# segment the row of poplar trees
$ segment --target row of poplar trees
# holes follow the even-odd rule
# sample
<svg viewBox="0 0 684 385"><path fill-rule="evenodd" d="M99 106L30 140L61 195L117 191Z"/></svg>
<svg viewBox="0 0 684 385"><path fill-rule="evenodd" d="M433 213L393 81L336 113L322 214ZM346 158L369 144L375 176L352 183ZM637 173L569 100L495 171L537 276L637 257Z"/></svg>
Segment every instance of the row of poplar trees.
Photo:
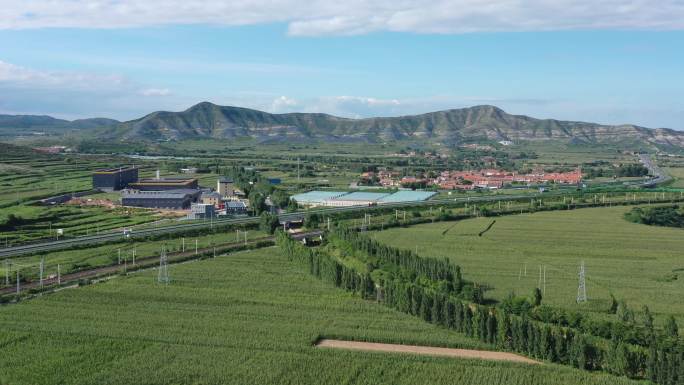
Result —
<svg viewBox="0 0 684 385"><path fill-rule="evenodd" d="M376 258L384 271L403 271L398 274L382 274L382 282L374 282L369 272L362 273L339 262L336 258L321 250L306 247L282 233L277 234L277 243L289 258L308 268L311 274L338 287L354 292L367 299L376 298L390 307L494 345L503 350L518 352L534 358L568 365L588 370L604 370L611 373L636 378L645 378L659 384L670 385L684 384L684 350L679 342L669 339L665 341L654 338L648 348L633 345L616 338L610 340L583 333L573 328L554 325L530 319L526 316L507 313L504 309L474 303L457 296L463 285L460 269L445 259L421 258L409 251L401 250L379 243L351 229L336 228L331 235L345 241L353 250ZM444 291L444 285L425 285L425 279L416 279L410 277L421 277L433 281L451 281L450 289ZM412 272L408 277L406 271Z"/></svg>

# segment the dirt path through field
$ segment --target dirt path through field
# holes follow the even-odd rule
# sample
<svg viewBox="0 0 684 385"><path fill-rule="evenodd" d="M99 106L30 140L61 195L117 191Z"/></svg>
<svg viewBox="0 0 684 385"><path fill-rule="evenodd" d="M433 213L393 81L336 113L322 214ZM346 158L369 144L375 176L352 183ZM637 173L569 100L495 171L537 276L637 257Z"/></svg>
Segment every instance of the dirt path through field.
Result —
<svg viewBox="0 0 684 385"><path fill-rule="evenodd" d="M442 356L461 358L481 359L488 360L506 361L531 364L540 364L540 362L512 353L491 351L473 350L422 346L391 344L325 339L321 339L316 345L317 347L356 350L385 352L406 353L425 355Z"/></svg>

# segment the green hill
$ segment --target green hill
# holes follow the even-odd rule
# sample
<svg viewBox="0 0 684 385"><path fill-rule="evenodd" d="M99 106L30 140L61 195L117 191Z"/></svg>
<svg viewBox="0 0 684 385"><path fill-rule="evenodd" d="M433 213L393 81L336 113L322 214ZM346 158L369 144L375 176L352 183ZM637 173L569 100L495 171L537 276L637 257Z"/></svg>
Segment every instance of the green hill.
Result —
<svg viewBox="0 0 684 385"><path fill-rule="evenodd" d="M353 142L372 143L392 141L418 141L447 144L481 140L496 141L558 141L568 143L612 144L631 148L684 148L684 132L663 128L651 129L634 125L605 125L593 123L539 119L521 115L512 115L494 106L486 105L396 117L379 117L359 119L344 118L320 113L296 113L274 114L246 108L216 105L208 102L202 102L182 112L154 112L141 118L122 123L108 119L87 119L71 122L43 116L14 116L0 115L0 133L13 130L17 133L40 131L57 134L75 130L85 135L115 141L160 141L214 138L219 139L252 138L260 142L277 142L311 140L334 142Z"/></svg>
<svg viewBox="0 0 684 385"><path fill-rule="evenodd" d="M160 140L176 140L206 138L228 138L249 137L261 140L284 141L291 139L314 139L330 141L348 141L375 142L399 140L424 140L429 142L456 143L466 140L490 140L531 141L556 140L572 142L684 147L684 132L666 129L650 129L633 125L621 125L615 126L547 119L537 119L520 115L511 115L496 107L487 105L433 112L419 115L352 119L317 113L297 113L273 114L245 108L215 105L204 101L182 112L156 112L139 119L123 123L109 134L112 138L131 140L141 139Z"/></svg>

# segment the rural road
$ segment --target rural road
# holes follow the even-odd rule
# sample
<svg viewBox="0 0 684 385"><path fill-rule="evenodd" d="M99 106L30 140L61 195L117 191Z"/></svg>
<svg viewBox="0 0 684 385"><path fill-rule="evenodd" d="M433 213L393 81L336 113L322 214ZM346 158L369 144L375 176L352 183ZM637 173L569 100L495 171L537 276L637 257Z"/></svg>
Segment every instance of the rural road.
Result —
<svg viewBox="0 0 684 385"><path fill-rule="evenodd" d="M477 359L513 362L531 364L541 364L539 362L520 355L504 352L476 350L448 348L393 344L350 341L327 339L321 339L316 345L316 347L379 352L406 353L422 355L441 356L459 358Z"/></svg>

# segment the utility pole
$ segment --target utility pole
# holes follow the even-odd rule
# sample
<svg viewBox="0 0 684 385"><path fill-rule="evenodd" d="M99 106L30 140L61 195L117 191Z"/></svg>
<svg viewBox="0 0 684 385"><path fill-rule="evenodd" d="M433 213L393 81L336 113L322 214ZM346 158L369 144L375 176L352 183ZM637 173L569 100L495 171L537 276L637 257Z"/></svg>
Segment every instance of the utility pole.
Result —
<svg viewBox="0 0 684 385"><path fill-rule="evenodd" d="M61 277L60 264L58 264L57 267L57 278L58 286L61 285Z"/></svg>
<svg viewBox="0 0 684 385"><path fill-rule="evenodd" d="M136 250L134 247L132 255L132 262L135 267L135 264Z"/></svg>
<svg viewBox="0 0 684 385"><path fill-rule="evenodd" d="M19 295L20 293L20 275L19 270L17 270L16 287L16 294Z"/></svg>
<svg viewBox="0 0 684 385"><path fill-rule="evenodd" d="M195 255L199 254L198 253L198 241L196 238L195 243Z"/></svg>
<svg viewBox="0 0 684 385"><path fill-rule="evenodd" d="M43 281L44 263L44 257L41 257L40 266L40 280L39 282L40 288L43 288Z"/></svg>
<svg viewBox="0 0 684 385"><path fill-rule="evenodd" d="M118 252L118 264L121 264L121 250L119 247Z"/></svg>
<svg viewBox="0 0 684 385"><path fill-rule="evenodd" d="M539 271L538 286L537 286L540 290L542 287L542 265L539 265Z"/></svg>
<svg viewBox="0 0 684 385"><path fill-rule="evenodd" d="M577 297L577 303L587 302L586 288L585 275L585 266L584 261L582 261L580 266L579 277L579 281Z"/></svg>
<svg viewBox="0 0 684 385"><path fill-rule="evenodd" d="M182 241L182 252L185 252L185 239L183 236Z"/></svg>

